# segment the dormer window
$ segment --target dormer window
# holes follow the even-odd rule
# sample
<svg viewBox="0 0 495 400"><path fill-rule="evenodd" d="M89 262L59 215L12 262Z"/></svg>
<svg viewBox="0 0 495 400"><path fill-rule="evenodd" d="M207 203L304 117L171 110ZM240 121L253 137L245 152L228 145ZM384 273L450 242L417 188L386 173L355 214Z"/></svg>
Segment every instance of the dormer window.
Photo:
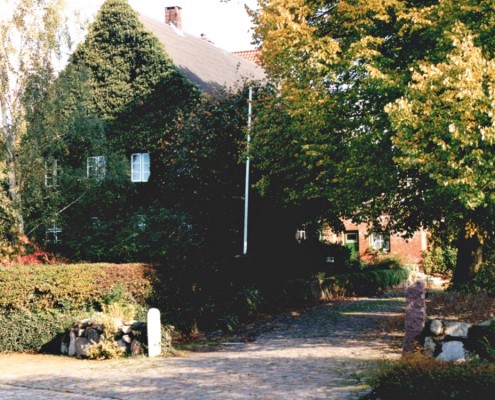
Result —
<svg viewBox="0 0 495 400"><path fill-rule="evenodd" d="M99 181L103 180L106 174L106 156L93 156L87 158L87 177L92 178Z"/></svg>
<svg viewBox="0 0 495 400"><path fill-rule="evenodd" d="M56 187L57 185L58 169L58 163L56 159L51 159L53 160L45 161L45 177L44 184L45 182L45 187Z"/></svg>
<svg viewBox="0 0 495 400"><path fill-rule="evenodd" d="M150 175L150 153L135 153L131 155L131 182L148 182Z"/></svg>

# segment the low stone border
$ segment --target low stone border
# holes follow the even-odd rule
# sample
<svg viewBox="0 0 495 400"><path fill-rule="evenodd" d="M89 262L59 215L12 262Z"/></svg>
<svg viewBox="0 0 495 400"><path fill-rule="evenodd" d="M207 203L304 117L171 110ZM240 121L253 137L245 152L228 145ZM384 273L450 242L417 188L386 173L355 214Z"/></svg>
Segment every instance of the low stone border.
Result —
<svg viewBox="0 0 495 400"><path fill-rule="evenodd" d="M88 319L76 322L74 328L69 330L62 340L61 347L61 354L80 357L88 357L88 349L91 344L98 344L105 339L105 334L103 324L94 324ZM117 333L113 336L118 346L125 352L135 356L143 354L147 346L147 330L146 323L134 321L126 322L115 320Z"/></svg>
<svg viewBox="0 0 495 400"><path fill-rule="evenodd" d="M461 362L469 360L475 357L486 359L493 359L495 355L495 319L488 320L476 325L463 322L451 321L434 319L427 322L423 333L423 345L424 353L432 356L441 361L446 361Z"/></svg>

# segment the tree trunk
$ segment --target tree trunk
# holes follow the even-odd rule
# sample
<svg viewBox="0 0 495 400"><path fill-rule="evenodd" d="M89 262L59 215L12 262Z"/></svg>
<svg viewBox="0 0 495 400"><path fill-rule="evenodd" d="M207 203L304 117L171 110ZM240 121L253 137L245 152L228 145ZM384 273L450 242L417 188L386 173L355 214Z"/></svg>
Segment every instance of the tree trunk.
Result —
<svg viewBox="0 0 495 400"><path fill-rule="evenodd" d="M453 279L453 288L459 288L464 284L470 282L473 278L475 274L480 268L483 260L482 253L483 246L479 239L477 233L470 237L466 237L466 232L463 228L459 234L457 249L458 247L457 261Z"/></svg>

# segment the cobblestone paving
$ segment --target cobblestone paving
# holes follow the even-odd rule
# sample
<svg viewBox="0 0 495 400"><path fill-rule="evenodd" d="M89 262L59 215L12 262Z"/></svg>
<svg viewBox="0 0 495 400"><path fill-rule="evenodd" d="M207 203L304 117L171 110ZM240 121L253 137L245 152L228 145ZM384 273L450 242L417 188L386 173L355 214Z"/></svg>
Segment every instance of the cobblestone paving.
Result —
<svg viewBox="0 0 495 400"><path fill-rule="evenodd" d="M378 359L398 357L401 346L400 332L393 329L401 324L403 299L390 298L360 299L317 306L300 313L288 314L256 328L256 340L251 343L236 342L224 343L212 352L187 352L184 356L152 359L139 358L98 362L64 357L29 355L7 355L0 357L0 399L77 399L81 400L118 399L126 400L181 399L195 400L252 399L355 399L368 390L362 381L364 372Z"/></svg>

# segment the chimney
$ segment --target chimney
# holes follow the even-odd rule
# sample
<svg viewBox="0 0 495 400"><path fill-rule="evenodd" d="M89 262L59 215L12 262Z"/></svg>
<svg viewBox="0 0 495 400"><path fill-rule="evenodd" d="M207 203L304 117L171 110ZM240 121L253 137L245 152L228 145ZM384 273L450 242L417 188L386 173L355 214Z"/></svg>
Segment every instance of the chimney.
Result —
<svg viewBox="0 0 495 400"><path fill-rule="evenodd" d="M182 8L178 6L173 6L169 7L165 7L165 23L168 24L173 24L177 29L182 30Z"/></svg>

